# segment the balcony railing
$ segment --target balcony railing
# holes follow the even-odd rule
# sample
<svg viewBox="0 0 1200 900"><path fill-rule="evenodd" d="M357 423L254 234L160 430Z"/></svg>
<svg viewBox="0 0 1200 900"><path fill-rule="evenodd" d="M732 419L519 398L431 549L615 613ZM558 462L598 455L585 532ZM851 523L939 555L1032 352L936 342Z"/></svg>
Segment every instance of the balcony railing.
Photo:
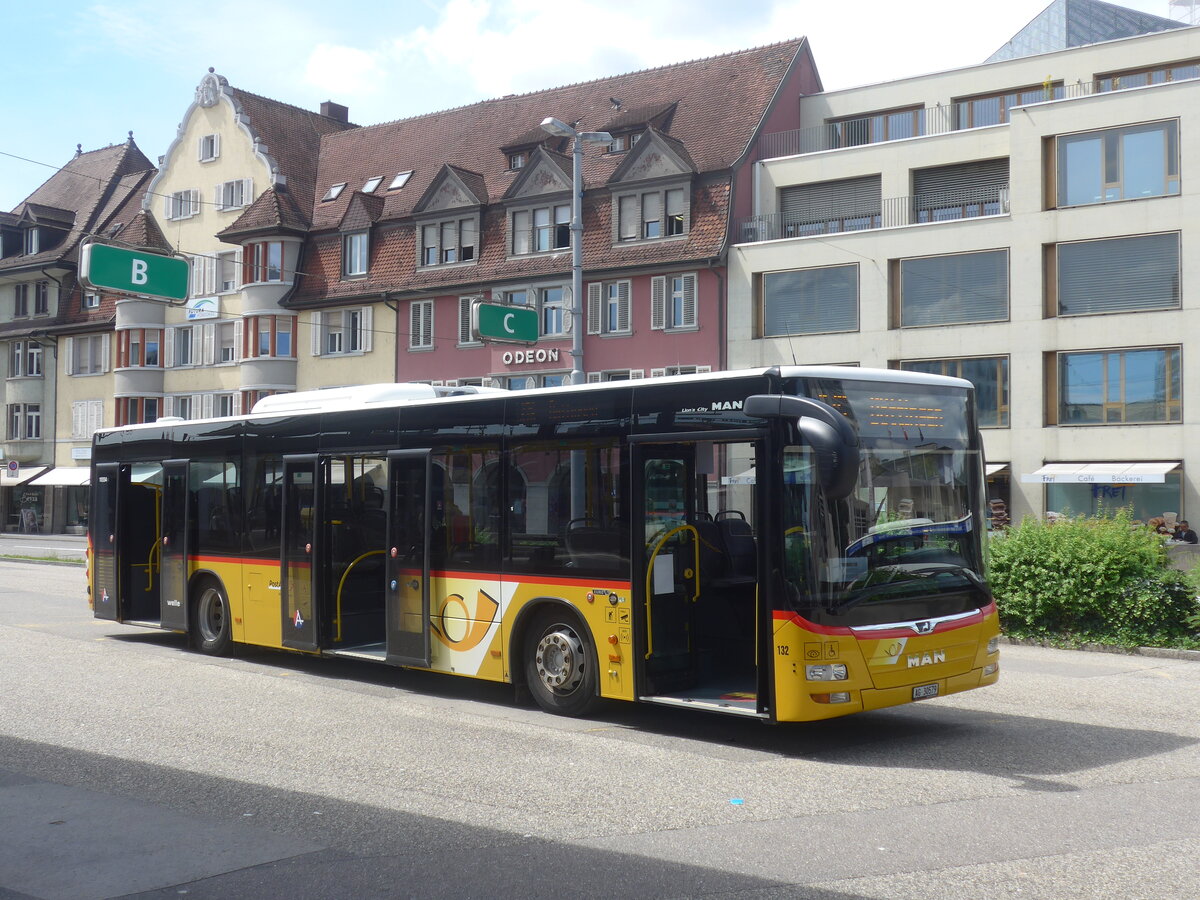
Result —
<svg viewBox="0 0 1200 900"><path fill-rule="evenodd" d="M892 141L914 137L942 134L1007 123L1012 110L1022 106L1054 100L1069 99L1145 86L1149 79L1131 76L1065 85L1054 85L923 108L901 109L859 118L845 119L822 125L763 135L760 146L761 160ZM1174 81L1194 79L1190 67L1174 72Z"/></svg>
<svg viewBox="0 0 1200 900"><path fill-rule="evenodd" d="M1009 210L1008 184L953 192L932 192L910 196L885 199L878 203L846 205L808 209L799 214L769 213L735 220L734 241L740 243L747 243L799 237L835 234L848 232L1007 214Z"/></svg>

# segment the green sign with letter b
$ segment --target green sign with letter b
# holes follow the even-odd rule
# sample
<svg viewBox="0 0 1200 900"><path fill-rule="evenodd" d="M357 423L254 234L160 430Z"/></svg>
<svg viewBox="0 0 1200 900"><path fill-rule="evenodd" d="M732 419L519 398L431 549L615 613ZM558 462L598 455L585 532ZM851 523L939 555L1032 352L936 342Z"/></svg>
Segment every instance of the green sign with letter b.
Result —
<svg viewBox="0 0 1200 900"><path fill-rule="evenodd" d="M144 251L138 251L101 244L94 243L83 246L80 256L80 278L87 286L128 294L140 295L179 301L187 299L189 290L190 266L186 260Z"/></svg>

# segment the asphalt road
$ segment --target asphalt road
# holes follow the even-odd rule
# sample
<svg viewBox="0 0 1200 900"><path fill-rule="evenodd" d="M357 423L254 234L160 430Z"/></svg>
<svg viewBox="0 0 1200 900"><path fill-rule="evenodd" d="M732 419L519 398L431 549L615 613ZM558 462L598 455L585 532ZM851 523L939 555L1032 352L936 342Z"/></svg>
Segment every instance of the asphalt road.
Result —
<svg viewBox="0 0 1200 900"><path fill-rule="evenodd" d="M1200 662L1012 647L1002 650L1002 682L993 688L822 724L778 726L670 709L613 705L587 721L556 718L512 702L509 688L436 675L257 651L217 661L186 650L180 637L94 621L86 606L80 568L0 560L0 900L23 898L593 897L882 898L1134 898L1194 900L1200 892Z"/></svg>

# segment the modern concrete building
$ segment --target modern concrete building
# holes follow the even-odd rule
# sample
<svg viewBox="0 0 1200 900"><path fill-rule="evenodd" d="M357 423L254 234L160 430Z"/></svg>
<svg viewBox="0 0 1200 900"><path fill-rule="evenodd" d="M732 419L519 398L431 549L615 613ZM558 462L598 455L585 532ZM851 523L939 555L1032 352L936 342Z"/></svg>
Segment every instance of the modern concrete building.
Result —
<svg viewBox="0 0 1200 900"><path fill-rule="evenodd" d="M739 220L730 262L729 367L798 362L888 366L965 376L977 384L991 490L999 515L1083 513L1131 504L1138 517L1200 511L1200 341L1200 189L1200 29L1181 28L800 99L800 129L765 137L766 156L756 166L755 214Z"/></svg>

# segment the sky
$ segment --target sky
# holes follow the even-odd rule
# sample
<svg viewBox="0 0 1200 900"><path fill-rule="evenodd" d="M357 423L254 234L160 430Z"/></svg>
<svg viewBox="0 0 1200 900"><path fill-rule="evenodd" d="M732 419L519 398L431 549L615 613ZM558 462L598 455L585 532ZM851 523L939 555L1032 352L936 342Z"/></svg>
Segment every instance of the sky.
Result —
<svg viewBox="0 0 1200 900"><path fill-rule="evenodd" d="M987 5L976 0L863 0L845 5L817 0L556 0L204 0L55 0L36 4L0 0L6 41L0 60L0 83L7 85L1 107L9 124L0 136L0 210L11 210L72 157L78 143L87 151L124 141L130 133L151 162L166 152L203 76L210 67L243 90L316 111L325 99L348 105L353 123L376 124L516 93L525 93L807 36L826 91L979 64L1046 7L1051 0L1005 0ZM1169 0L1125 0L1120 5L1170 18Z"/></svg>

